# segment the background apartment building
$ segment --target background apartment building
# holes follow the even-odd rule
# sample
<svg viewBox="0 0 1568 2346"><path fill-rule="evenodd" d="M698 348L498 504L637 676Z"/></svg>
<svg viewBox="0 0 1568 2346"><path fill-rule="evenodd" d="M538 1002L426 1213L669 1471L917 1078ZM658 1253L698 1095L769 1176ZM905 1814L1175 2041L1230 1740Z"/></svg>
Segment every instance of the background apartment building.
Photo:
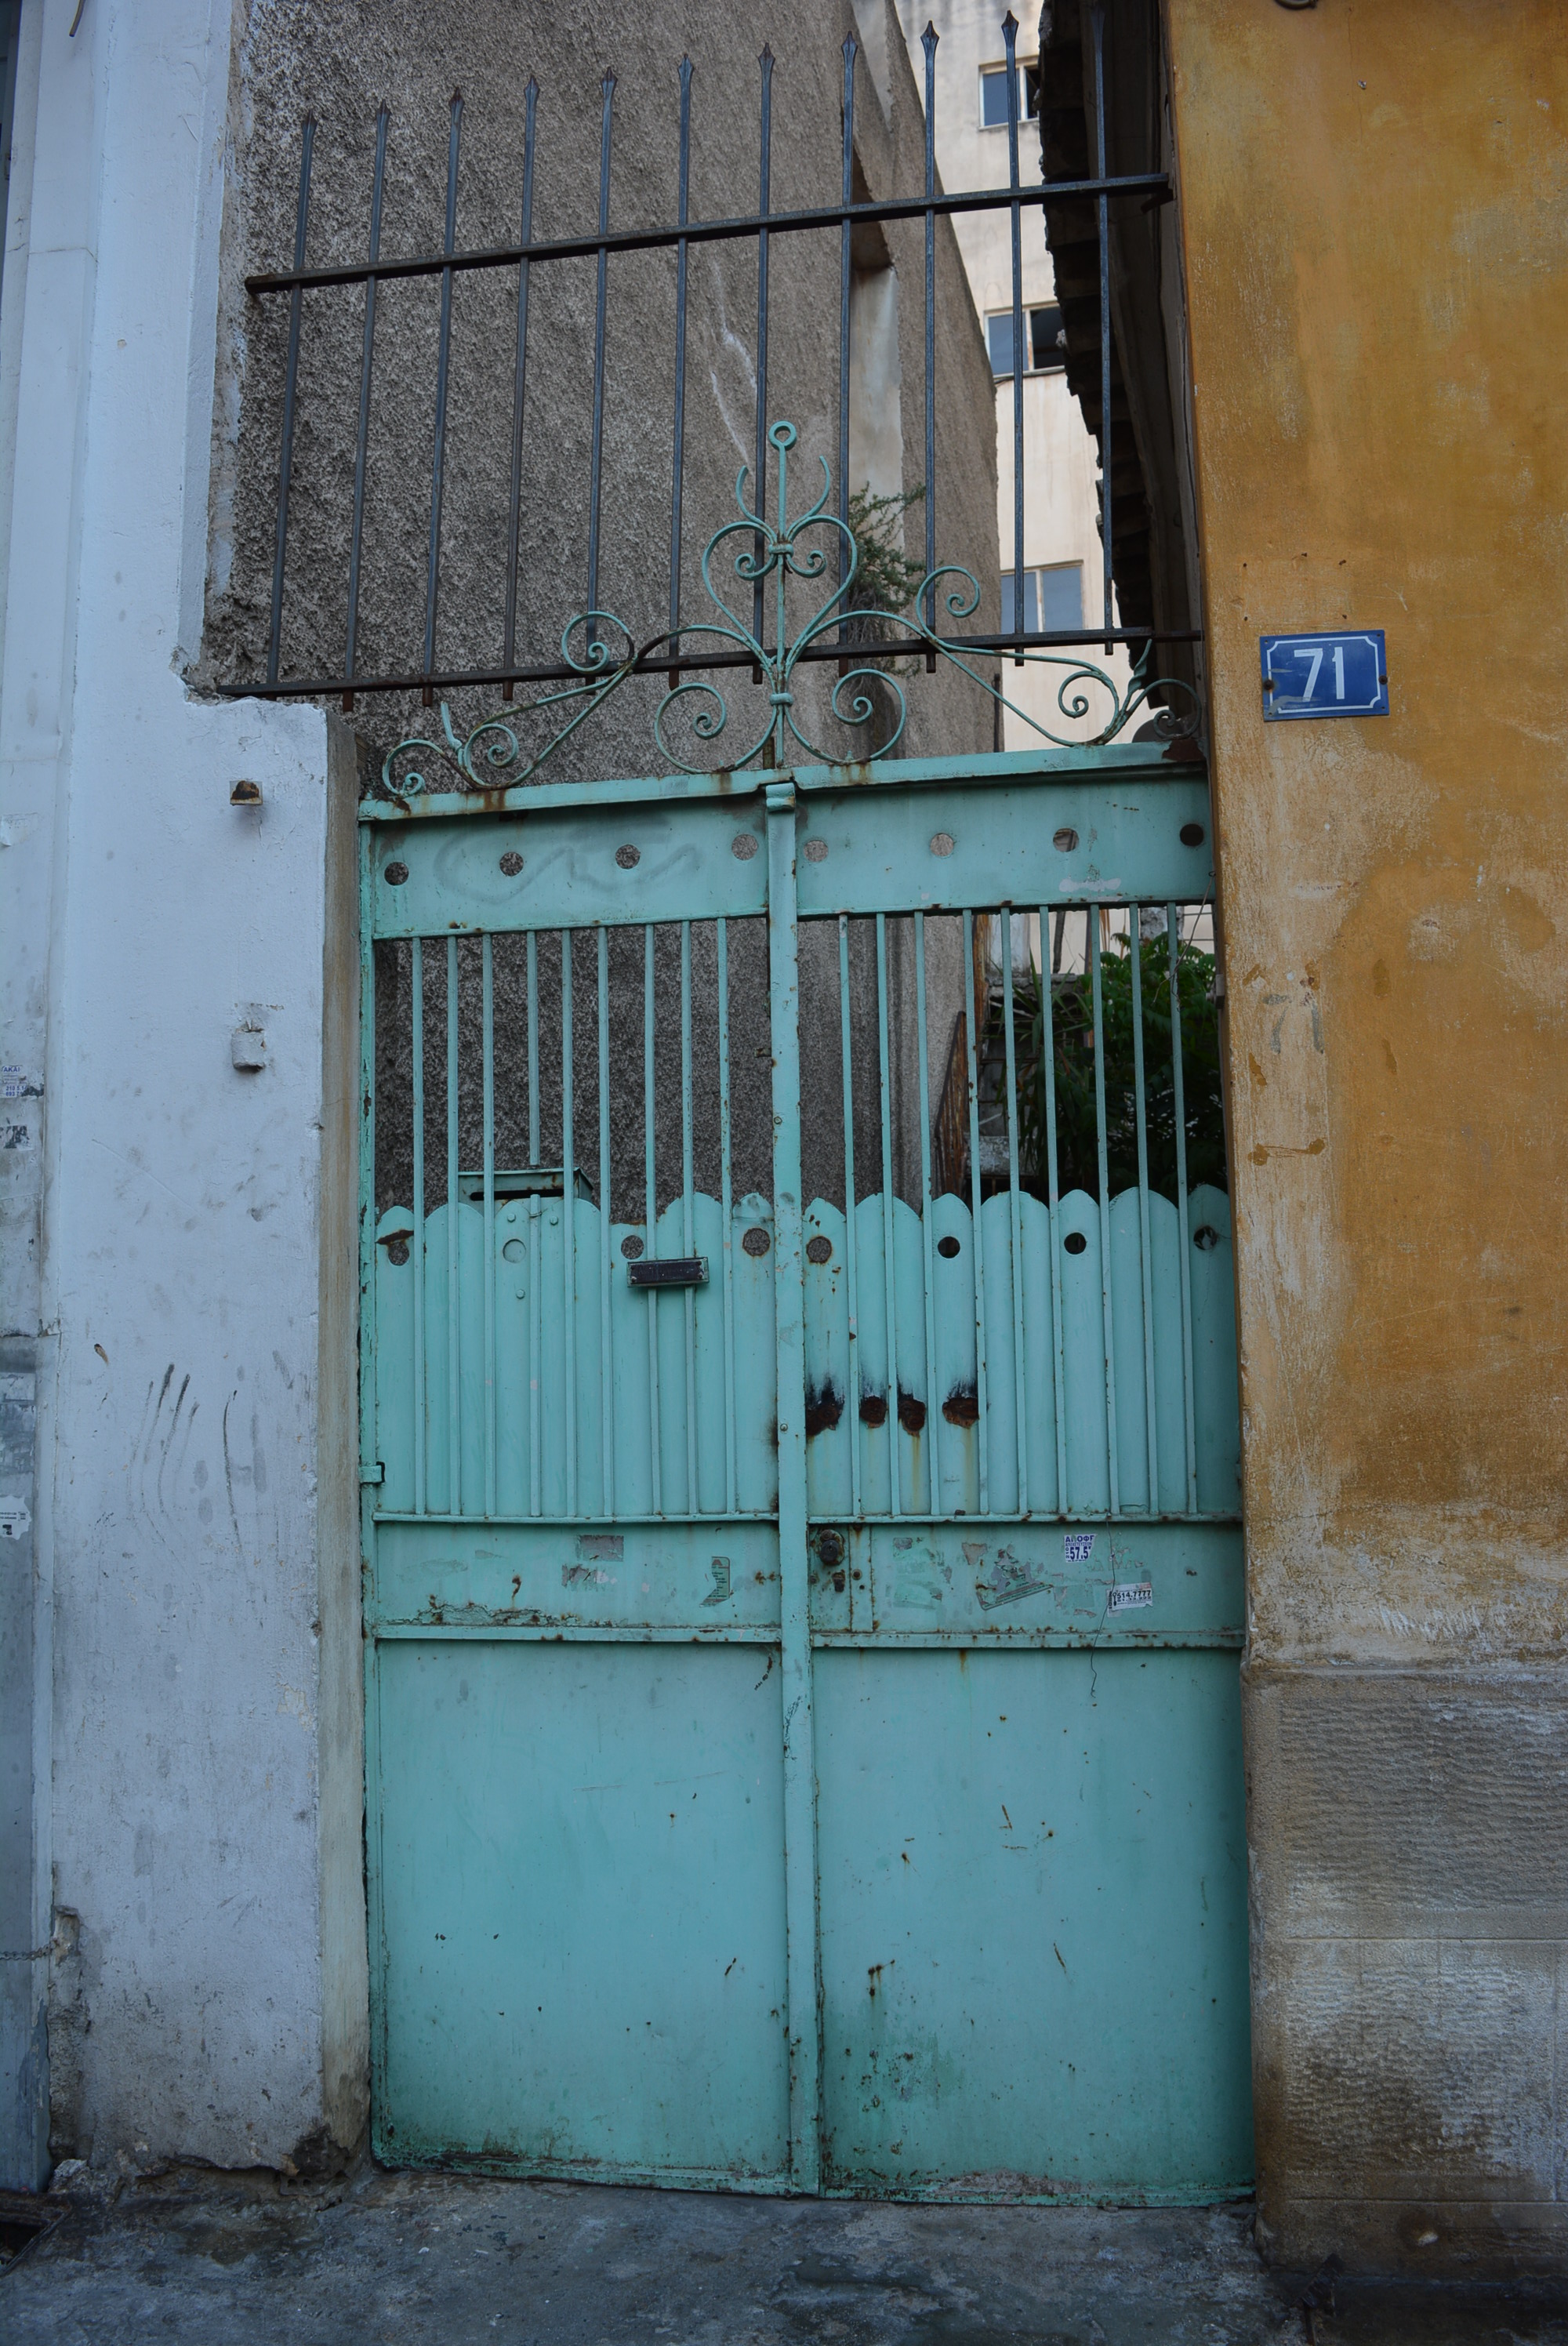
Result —
<svg viewBox="0 0 1568 2346"><path fill-rule="evenodd" d="M1015 435L1021 416L1023 457L1022 625L1027 632L1067 633L1091 628L1104 618L1104 576L1096 447L1067 384L1065 337L1053 265L1038 210L1023 212L1019 230L1023 324L1021 370L1015 362L1012 230L1006 213L961 213L953 223L995 378L998 536L1003 556L1002 610L1003 630L1013 625L1015 604ZM925 28L935 28L936 155L942 183L949 189L1007 185L1011 168L1005 0L896 0L918 89L926 92ZM1001 688L1023 712L1068 738L1091 739L1105 722L1103 695L1088 688L1089 711L1078 720L1065 718L1056 698L1068 669L1040 665L1003 669ZM1035 184L1040 177L1038 26L1026 8L1014 45L1018 159L1021 179ZM1132 663L1125 648L1090 644L1081 655L1125 688ZM1003 716L1003 747L1019 750L1038 738L1018 712Z"/></svg>

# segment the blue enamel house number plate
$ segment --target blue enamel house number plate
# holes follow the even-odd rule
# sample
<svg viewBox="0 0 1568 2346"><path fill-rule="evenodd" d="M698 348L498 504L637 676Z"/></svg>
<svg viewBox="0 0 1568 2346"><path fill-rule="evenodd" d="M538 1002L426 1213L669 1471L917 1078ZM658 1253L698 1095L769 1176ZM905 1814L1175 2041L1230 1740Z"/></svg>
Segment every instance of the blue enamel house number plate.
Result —
<svg viewBox="0 0 1568 2346"><path fill-rule="evenodd" d="M1384 631L1379 630L1264 636L1260 638L1263 713L1266 722L1349 716L1378 716L1390 714Z"/></svg>

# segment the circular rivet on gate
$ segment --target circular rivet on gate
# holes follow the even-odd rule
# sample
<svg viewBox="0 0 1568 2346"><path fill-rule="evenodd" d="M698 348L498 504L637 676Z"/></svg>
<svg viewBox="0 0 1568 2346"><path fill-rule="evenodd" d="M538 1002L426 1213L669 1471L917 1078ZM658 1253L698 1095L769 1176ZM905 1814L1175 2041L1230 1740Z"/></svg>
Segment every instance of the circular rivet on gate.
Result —
<svg viewBox="0 0 1568 2346"><path fill-rule="evenodd" d="M621 1252L624 1259L634 1260L640 1258L645 1251L645 1243L642 1238L634 1234L628 1234L621 1240Z"/></svg>
<svg viewBox="0 0 1568 2346"><path fill-rule="evenodd" d="M1206 833L1203 824L1193 821L1183 825L1178 832L1182 845L1196 849L1204 843Z"/></svg>
<svg viewBox="0 0 1568 2346"><path fill-rule="evenodd" d="M628 843L623 845L616 850L615 859L617 865L626 870L630 870L636 867L640 861L640 852L635 845Z"/></svg>
<svg viewBox="0 0 1568 2346"><path fill-rule="evenodd" d="M499 861L501 872L509 878L514 877L522 871L524 860L520 853L514 850L509 850L501 856Z"/></svg>
<svg viewBox="0 0 1568 2346"><path fill-rule="evenodd" d="M1203 1225L1194 1234L1194 1244L1203 1251L1214 1250L1220 1242L1219 1234L1212 1226Z"/></svg>
<svg viewBox="0 0 1568 2346"><path fill-rule="evenodd" d="M950 1234L942 1237L937 1242L937 1252L945 1259L950 1260L956 1258L961 1250L961 1244L957 1238Z"/></svg>
<svg viewBox="0 0 1568 2346"><path fill-rule="evenodd" d="M1071 854L1078 849L1079 840L1077 831L1068 825L1057 830L1053 836L1053 846L1059 853Z"/></svg>
<svg viewBox="0 0 1568 2346"><path fill-rule="evenodd" d="M748 1257L760 1258L768 1253L770 1244L769 1233L762 1226L752 1226L745 1231L742 1240L742 1250Z"/></svg>
<svg viewBox="0 0 1568 2346"><path fill-rule="evenodd" d="M508 1239L503 1244L501 1251L504 1260L511 1263L518 1263L525 1259L525 1243L521 1238L514 1237Z"/></svg>
<svg viewBox="0 0 1568 2346"><path fill-rule="evenodd" d="M1082 1232L1074 1231L1067 1234L1064 1241L1065 1250L1070 1254L1076 1256L1086 1250L1088 1241L1086 1236Z"/></svg>
<svg viewBox="0 0 1568 2346"><path fill-rule="evenodd" d="M406 1237L400 1235L389 1241L386 1249L389 1262L401 1268L409 1261L410 1250Z"/></svg>
<svg viewBox="0 0 1568 2346"><path fill-rule="evenodd" d="M815 863L820 862L826 859L829 852L828 843L822 839L814 837L807 840L804 843L803 852L807 861Z"/></svg>
<svg viewBox="0 0 1568 2346"><path fill-rule="evenodd" d="M409 876L409 869L406 863L401 861L394 861L386 865L384 876L387 885L399 886L404 883Z"/></svg>
<svg viewBox="0 0 1568 2346"><path fill-rule="evenodd" d="M832 1250L830 1239L819 1234L808 1239L806 1250L808 1260L814 1264L821 1265L830 1261Z"/></svg>
<svg viewBox="0 0 1568 2346"><path fill-rule="evenodd" d="M750 860L758 853L759 842L755 835L748 831L742 831L735 835L731 844L731 851L736 859L743 862Z"/></svg>
<svg viewBox="0 0 1568 2346"><path fill-rule="evenodd" d="M818 1545L820 1561L830 1570L835 1569L842 1564L844 1554L844 1541L841 1534L832 1530L825 1530L819 1535Z"/></svg>
<svg viewBox="0 0 1568 2346"><path fill-rule="evenodd" d="M955 842L952 834L945 831L940 831L933 835L930 842L931 852L936 856L944 858L952 855L954 850Z"/></svg>

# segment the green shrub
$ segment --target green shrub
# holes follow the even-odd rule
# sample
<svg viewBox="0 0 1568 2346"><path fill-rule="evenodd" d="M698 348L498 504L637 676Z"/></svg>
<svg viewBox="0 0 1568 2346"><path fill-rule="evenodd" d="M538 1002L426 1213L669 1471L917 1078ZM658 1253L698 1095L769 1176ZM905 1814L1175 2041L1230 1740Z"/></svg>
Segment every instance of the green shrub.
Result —
<svg viewBox="0 0 1568 2346"><path fill-rule="evenodd" d="M1177 947L1187 1186L1227 1186L1213 955L1184 942ZM1086 972L1051 979L1051 992L1059 1190L1098 1191L1098 1128L1090 974ZM1123 939L1101 955L1106 1141L1110 1193L1135 1186L1138 1173L1131 953ZM1145 1117L1150 1186L1175 1199L1176 1193L1176 1121L1172 1064L1169 952L1164 936L1142 942L1140 958ZM1040 974L1033 970L1014 989L1014 1041L1017 1066L1021 1170L1041 1196L1047 1188L1045 1095L1042 1055L1044 1020Z"/></svg>

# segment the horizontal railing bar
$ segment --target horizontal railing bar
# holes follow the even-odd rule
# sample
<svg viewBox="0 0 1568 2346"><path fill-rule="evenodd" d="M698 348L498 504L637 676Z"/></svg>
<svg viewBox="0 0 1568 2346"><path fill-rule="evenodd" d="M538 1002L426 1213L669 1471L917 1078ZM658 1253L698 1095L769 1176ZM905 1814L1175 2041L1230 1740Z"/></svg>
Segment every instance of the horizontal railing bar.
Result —
<svg viewBox="0 0 1568 2346"><path fill-rule="evenodd" d="M310 290L517 266L552 260L672 248L687 243L736 240L794 231L820 230L896 219L923 219L928 213L960 215L1080 198L1163 194L1170 190L1167 174L1151 173L1044 183L1038 187L974 190L930 198L922 196L687 223L647 231L626 230L394 260L253 273L244 280L250 298L300 289Z"/></svg>
<svg viewBox="0 0 1568 2346"><path fill-rule="evenodd" d="M880 760L872 763L820 764L787 769L750 768L594 780L525 782L488 790L466 786L401 798L382 795L361 800L359 821L423 821L485 813L529 812L721 799L736 803L754 799L771 783L788 780L803 798L840 794L848 790L961 788L979 783L1072 790L1158 787L1161 790L1207 786L1207 766L1201 759L1170 761L1168 743L1119 741L1081 748L1043 743L1032 750L920 760ZM1081 904L1120 901L1114 892L1090 892L1069 901Z"/></svg>
<svg viewBox="0 0 1568 2346"><path fill-rule="evenodd" d="M588 688L616 669L598 674L557 663L436 672L411 671L371 678L333 675L271 684L250 682L225 683L215 688L222 697L272 699L339 694L351 688L357 694L456 689L466 687L504 687L509 684L576 682ZM944 637L936 639L942 648L968 654L1010 654L1018 649L1086 649L1105 644L1183 644L1202 642L1202 630L1098 629L1068 632ZM806 647L796 655L797 662L851 661L869 666L873 660L923 653L932 648L923 637L911 636L845 646L837 639ZM671 670L734 669L755 667L753 652L681 653L676 659L667 648L642 653L629 665L633 675L667 676ZM702 633L699 623L692 622L689 632ZM773 651L764 647L765 659L773 660Z"/></svg>
<svg viewBox="0 0 1568 2346"><path fill-rule="evenodd" d="M814 1623L809 1633L812 1650L911 1651L1032 1650L1107 1652L1237 1651L1243 1645L1243 1630L1221 1625L1155 1633L1137 1630L1036 1628L1015 1625L971 1625L945 1630L827 1628ZM443 1618L394 1619L367 1615L367 1632L378 1644L418 1640L453 1643L714 1644L778 1648L781 1638L779 1624L569 1624L556 1620L524 1625L489 1616L475 1623ZM708 2187L709 2171L660 2169L656 2179L665 2185ZM799 2189L799 2185L748 2177L745 2188L750 2193ZM730 2170L718 2178L723 2188L734 2188ZM602 2180L597 2168L586 2170L583 2179Z"/></svg>
<svg viewBox="0 0 1568 2346"><path fill-rule="evenodd" d="M454 1521L484 1533L507 1527L593 1529L624 1534L640 1527L660 1532L684 1525L706 1529L728 1522L777 1526L776 1511L727 1510L709 1514L674 1512L655 1515L644 1511L616 1515L559 1514L536 1515L466 1514L457 1518L443 1515L438 1519L443 1529ZM1080 1508L1067 1512L999 1510L983 1517L983 1525L1029 1525L1047 1529L1078 1525L1125 1527L1134 1534L1152 1525L1239 1526L1243 1519L1235 1510L1120 1514ZM917 1513L812 1511L808 1517L809 1524L903 1530L911 1525L944 1528L955 1534L982 1523L980 1516ZM404 1509L375 1513L377 1525L408 1525L423 1529L433 1520Z"/></svg>

